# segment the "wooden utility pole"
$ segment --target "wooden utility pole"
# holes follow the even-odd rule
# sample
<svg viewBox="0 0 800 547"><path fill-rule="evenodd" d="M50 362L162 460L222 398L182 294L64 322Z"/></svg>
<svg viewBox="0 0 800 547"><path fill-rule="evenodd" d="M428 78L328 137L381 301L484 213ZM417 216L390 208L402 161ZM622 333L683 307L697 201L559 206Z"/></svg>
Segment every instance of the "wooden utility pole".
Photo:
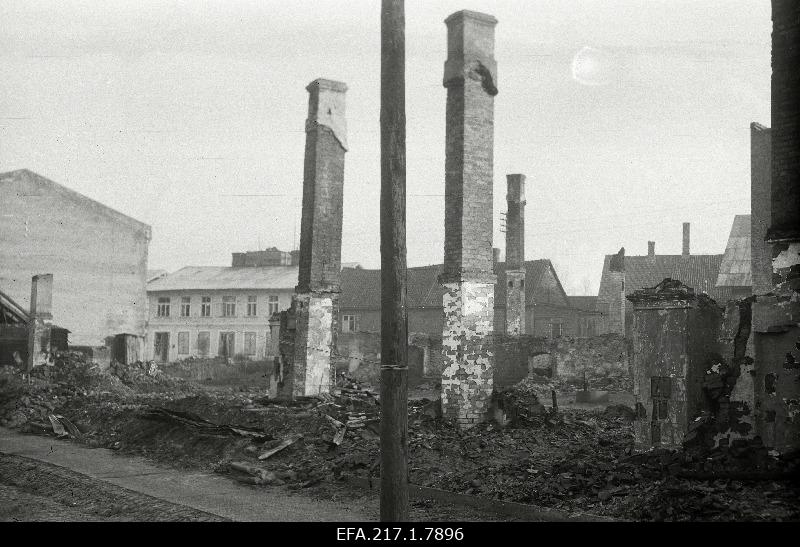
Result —
<svg viewBox="0 0 800 547"><path fill-rule="evenodd" d="M407 341L406 283L406 156L404 0L382 0L381 17L381 208L380 221L381 243L381 427L380 435L381 477L380 519L384 522L408 521L407 424Z"/></svg>

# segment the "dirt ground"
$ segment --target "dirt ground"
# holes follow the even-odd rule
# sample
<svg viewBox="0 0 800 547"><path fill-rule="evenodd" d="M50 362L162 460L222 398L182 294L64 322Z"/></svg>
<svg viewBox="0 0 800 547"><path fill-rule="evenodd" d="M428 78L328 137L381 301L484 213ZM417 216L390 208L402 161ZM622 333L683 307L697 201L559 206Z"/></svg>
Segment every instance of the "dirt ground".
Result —
<svg viewBox="0 0 800 547"><path fill-rule="evenodd" d="M227 520L220 517L137 493L46 463L12 455L0 454L0 521L57 521L61 522L84 521L173 521L210 522Z"/></svg>
<svg viewBox="0 0 800 547"><path fill-rule="evenodd" d="M519 502L570 513L580 512L621 519L651 521L674 520L800 520L800 490L794 478L798 460L770 455L755 442L703 453L658 450L636 455L632 449L632 409L625 405L631 394L612 393L612 405L574 405L574 395L562 391L559 396L559 413L547 407L551 386L521 383L506 400L508 424L485 423L463 432L439 418L433 392L417 392L409 403L409 474L411 483L491 499ZM85 445L110 448L176 468L213 471L258 488L280 486L324 499L363 499L365 506L376 505L376 495L357 490L343 482L346 476L379 478L379 408L375 394L352 382L343 381L333 397L301 399L290 404L269 401L263 388L211 386L128 367L104 373L72 356L38 374L28 384L9 371L0 376L0 425L38 434L61 434ZM425 519L508 520L476 511L435 512L440 503L415 502L414 514Z"/></svg>

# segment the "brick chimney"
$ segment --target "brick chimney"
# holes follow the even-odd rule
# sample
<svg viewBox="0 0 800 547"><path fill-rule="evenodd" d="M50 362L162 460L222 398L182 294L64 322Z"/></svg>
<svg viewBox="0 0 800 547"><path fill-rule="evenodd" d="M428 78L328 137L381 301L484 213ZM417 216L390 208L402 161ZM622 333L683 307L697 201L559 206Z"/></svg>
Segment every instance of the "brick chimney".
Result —
<svg viewBox="0 0 800 547"><path fill-rule="evenodd" d="M439 279L444 287L443 360L441 403L444 416L465 429L485 420L488 415L493 387L494 347L491 340L494 324L494 293L496 277L492 271L493 196L494 98L497 93L497 67L494 57L494 32L497 21L493 16L464 10L453 14L446 19L448 56L445 62L443 84L447 90L445 142L445 232L443 272Z"/></svg>
<svg viewBox="0 0 800 547"><path fill-rule="evenodd" d="M652 259L655 255L655 242L653 241L648 241L648 257Z"/></svg>
<svg viewBox="0 0 800 547"><path fill-rule="evenodd" d="M501 249L494 246L492 250L493 254L493 271L496 275L497 273L497 266L500 261L501 257Z"/></svg>
<svg viewBox="0 0 800 547"><path fill-rule="evenodd" d="M684 221L683 226L683 237L682 256L687 258L690 254L690 223Z"/></svg>

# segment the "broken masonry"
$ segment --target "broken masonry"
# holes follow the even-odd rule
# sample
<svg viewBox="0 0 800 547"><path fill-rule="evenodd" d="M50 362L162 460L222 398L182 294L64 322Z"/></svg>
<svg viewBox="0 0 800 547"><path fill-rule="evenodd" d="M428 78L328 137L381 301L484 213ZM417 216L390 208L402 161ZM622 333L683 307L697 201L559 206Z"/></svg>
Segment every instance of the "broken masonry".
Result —
<svg viewBox="0 0 800 547"><path fill-rule="evenodd" d="M279 334L279 355L275 369L275 386L271 386L271 394L282 399L313 395L328 392L332 387L334 375L331 354L336 344L340 285L344 165L344 157L347 150L345 107L345 94L347 87L344 83L318 78L306 87L309 93L308 114L305 127L306 136L298 284L289 310L282 313Z"/></svg>
<svg viewBox="0 0 800 547"><path fill-rule="evenodd" d="M493 229L493 119L494 97L497 93L497 71L494 56L494 30L497 20L489 15L463 10L446 18L448 58L445 63L443 84L447 91L446 117L445 202L445 238L444 269L440 280L446 291L443 297L444 328L443 335L442 407L444 416L467 428L486 419L493 389L493 358L494 288L496 277L493 271L492 233Z"/></svg>

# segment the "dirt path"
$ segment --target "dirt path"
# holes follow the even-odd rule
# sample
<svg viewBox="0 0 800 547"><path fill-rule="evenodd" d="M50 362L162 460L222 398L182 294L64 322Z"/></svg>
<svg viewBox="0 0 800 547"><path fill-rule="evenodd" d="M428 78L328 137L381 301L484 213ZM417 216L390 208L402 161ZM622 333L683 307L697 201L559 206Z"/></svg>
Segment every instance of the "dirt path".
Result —
<svg viewBox="0 0 800 547"><path fill-rule="evenodd" d="M154 466L140 458L123 456L106 449L91 449L51 438L20 434L0 427L0 506L6 501L9 509L1 514L4 520L55 520L50 518L60 506L70 509L62 516L68 520L215 520L254 521L371 521L377 516L362 505L317 500L279 488L258 488L241 485L221 476L206 473L178 471ZM31 500L38 509L39 518L22 509ZM112 507L111 514L103 506Z"/></svg>

